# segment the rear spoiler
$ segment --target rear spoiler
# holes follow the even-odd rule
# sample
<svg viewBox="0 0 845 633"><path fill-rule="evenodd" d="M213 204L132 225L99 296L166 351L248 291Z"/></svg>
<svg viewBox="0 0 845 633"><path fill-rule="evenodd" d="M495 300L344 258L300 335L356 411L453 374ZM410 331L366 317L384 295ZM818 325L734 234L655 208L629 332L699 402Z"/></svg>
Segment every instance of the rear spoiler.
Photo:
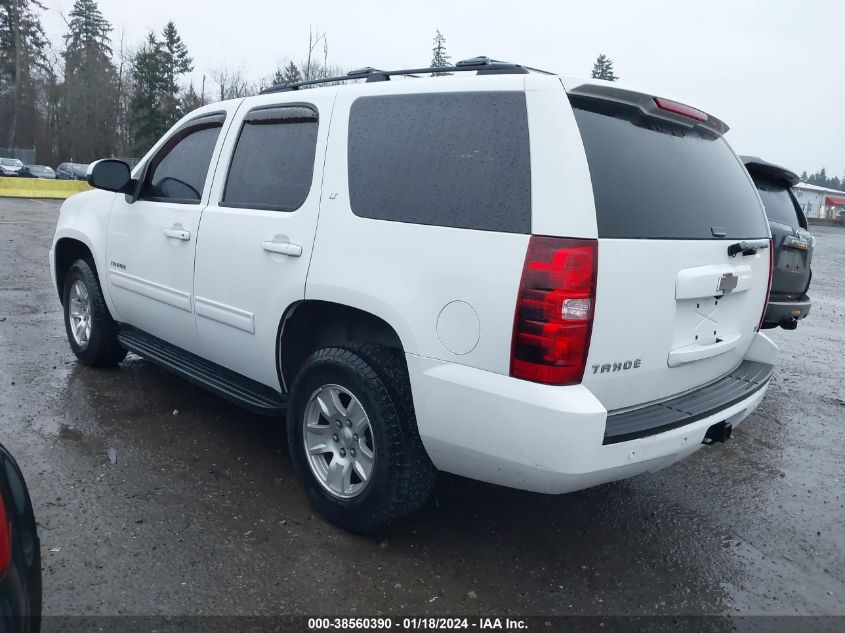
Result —
<svg viewBox="0 0 845 633"><path fill-rule="evenodd" d="M793 172L783 167L766 161L756 156L744 156L740 155L740 158L750 173L755 174L767 175L786 182L789 187L793 187L800 182L800 177Z"/></svg>
<svg viewBox="0 0 845 633"><path fill-rule="evenodd" d="M667 121L687 127L703 127L721 136L730 129L723 121L698 109L670 100L612 86L600 85L587 83L567 90L568 96L576 98L599 99L638 108L641 112L651 118Z"/></svg>

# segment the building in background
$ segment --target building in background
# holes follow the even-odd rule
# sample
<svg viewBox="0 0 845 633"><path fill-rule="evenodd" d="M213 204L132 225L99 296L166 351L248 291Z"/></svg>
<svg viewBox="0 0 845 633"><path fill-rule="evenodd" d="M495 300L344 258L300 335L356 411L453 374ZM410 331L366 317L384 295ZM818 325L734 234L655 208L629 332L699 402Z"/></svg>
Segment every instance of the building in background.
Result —
<svg viewBox="0 0 845 633"><path fill-rule="evenodd" d="M845 209L845 192L801 182L793 187L793 193L807 218L834 219L839 211Z"/></svg>

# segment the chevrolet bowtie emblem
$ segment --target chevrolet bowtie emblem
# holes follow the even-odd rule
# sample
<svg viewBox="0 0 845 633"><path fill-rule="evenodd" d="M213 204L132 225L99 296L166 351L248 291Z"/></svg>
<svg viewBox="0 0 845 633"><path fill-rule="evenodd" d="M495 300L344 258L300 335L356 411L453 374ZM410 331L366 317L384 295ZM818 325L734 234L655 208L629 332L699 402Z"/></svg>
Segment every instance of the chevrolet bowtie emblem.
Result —
<svg viewBox="0 0 845 633"><path fill-rule="evenodd" d="M729 293L735 289L737 285L738 281L738 275L731 273L724 273L721 277L717 286L717 290L725 294Z"/></svg>

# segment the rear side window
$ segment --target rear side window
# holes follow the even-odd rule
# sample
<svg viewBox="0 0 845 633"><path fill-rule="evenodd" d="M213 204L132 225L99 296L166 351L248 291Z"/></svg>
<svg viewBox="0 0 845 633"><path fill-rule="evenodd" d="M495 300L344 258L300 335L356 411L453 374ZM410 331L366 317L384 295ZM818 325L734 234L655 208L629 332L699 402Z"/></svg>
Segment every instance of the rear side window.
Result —
<svg viewBox="0 0 845 633"><path fill-rule="evenodd" d="M189 126L182 132L177 132L156 155L150 162L141 197L148 200L195 204L200 201L211 159L222 125L222 117L210 116L208 122Z"/></svg>
<svg viewBox="0 0 845 633"><path fill-rule="evenodd" d="M221 206L228 206L294 212L303 204L311 188L317 140L318 116L316 110L308 106L285 106L279 107L259 108L248 113L244 120L233 156Z"/></svg>
<svg viewBox="0 0 845 633"><path fill-rule="evenodd" d="M602 100L570 97L587 156L596 207L598 235L605 238L704 239L768 238L768 228L753 186L740 163L722 138L703 128L690 128L646 117L636 108L614 104Z"/></svg>
<svg viewBox="0 0 845 633"><path fill-rule="evenodd" d="M531 233L530 164L527 114L524 94L516 92L468 92L361 97L353 103L350 114L348 152L350 201L352 212L361 217L420 224L516 233Z"/></svg>
<svg viewBox="0 0 845 633"><path fill-rule="evenodd" d="M764 176L754 176L754 180L769 220L793 227L801 227L797 208L788 188L779 180Z"/></svg>

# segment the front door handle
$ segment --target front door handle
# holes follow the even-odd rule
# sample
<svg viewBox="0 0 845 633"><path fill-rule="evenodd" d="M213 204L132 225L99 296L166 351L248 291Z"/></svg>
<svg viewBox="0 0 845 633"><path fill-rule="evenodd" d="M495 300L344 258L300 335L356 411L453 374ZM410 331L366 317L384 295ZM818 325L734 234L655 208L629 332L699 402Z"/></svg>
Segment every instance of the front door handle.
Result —
<svg viewBox="0 0 845 633"><path fill-rule="evenodd" d="M191 234L189 231L179 228L164 229L164 235L168 237L186 241L190 240Z"/></svg>
<svg viewBox="0 0 845 633"><path fill-rule="evenodd" d="M302 253L302 246L286 242L268 241L262 242L262 247L265 251L278 254L281 254L293 257L299 257Z"/></svg>

